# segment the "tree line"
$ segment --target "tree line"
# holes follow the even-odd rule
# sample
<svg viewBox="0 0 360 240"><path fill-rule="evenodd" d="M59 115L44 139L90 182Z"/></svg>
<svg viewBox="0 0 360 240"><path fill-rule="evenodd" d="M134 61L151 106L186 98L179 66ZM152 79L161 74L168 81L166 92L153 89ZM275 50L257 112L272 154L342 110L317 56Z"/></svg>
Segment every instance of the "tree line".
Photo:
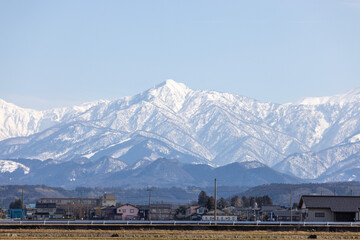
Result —
<svg viewBox="0 0 360 240"><path fill-rule="evenodd" d="M218 201L217 199L217 208L221 209L232 206L233 207L246 207L244 208L251 207L259 207L259 208L266 205L272 205L273 203L271 198L267 195L254 197L252 196L249 197L243 196L241 198L237 195L232 196L234 197L230 197L226 199L225 200L222 196ZM205 191L201 191L198 196L198 205L204 207L208 208L209 210L215 208L215 201L213 196L208 196Z"/></svg>

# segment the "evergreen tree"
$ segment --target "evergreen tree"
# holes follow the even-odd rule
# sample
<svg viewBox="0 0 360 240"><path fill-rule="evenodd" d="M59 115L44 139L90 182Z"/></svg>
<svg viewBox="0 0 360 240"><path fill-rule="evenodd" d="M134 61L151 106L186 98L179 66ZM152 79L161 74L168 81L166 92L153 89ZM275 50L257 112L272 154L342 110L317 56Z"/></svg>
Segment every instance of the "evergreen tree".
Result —
<svg viewBox="0 0 360 240"><path fill-rule="evenodd" d="M209 198L208 196L208 199L206 207L210 210L216 209L215 208L215 202L214 197L210 196Z"/></svg>
<svg viewBox="0 0 360 240"><path fill-rule="evenodd" d="M240 207L242 206L242 202L239 196L236 195L234 196L230 199L231 206L236 207Z"/></svg>
<svg viewBox="0 0 360 240"><path fill-rule="evenodd" d="M273 202L271 198L267 195L266 194L263 198L263 205L273 205Z"/></svg>
<svg viewBox="0 0 360 240"><path fill-rule="evenodd" d="M219 201L218 199L218 205L217 205L219 209L223 209L226 208L227 204L225 199L222 197L221 197Z"/></svg>
<svg viewBox="0 0 360 240"><path fill-rule="evenodd" d="M267 205L271 205L273 204L271 198L267 195L260 197L256 197L255 200L259 208L260 207Z"/></svg>
<svg viewBox="0 0 360 240"><path fill-rule="evenodd" d="M245 196L241 196L243 197L241 199L244 207L250 207L250 203L249 199Z"/></svg>
<svg viewBox="0 0 360 240"><path fill-rule="evenodd" d="M22 200L20 199L16 199L16 200L10 203L9 208L10 209L22 209Z"/></svg>
<svg viewBox="0 0 360 240"><path fill-rule="evenodd" d="M187 209L185 205L181 205L175 210L175 214L177 215L181 214L185 215L186 213L186 209Z"/></svg>
<svg viewBox="0 0 360 240"><path fill-rule="evenodd" d="M209 198L206 193L205 191L201 191L199 194L198 199L198 205L204 207L206 207L207 203L208 205L208 200Z"/></svg>

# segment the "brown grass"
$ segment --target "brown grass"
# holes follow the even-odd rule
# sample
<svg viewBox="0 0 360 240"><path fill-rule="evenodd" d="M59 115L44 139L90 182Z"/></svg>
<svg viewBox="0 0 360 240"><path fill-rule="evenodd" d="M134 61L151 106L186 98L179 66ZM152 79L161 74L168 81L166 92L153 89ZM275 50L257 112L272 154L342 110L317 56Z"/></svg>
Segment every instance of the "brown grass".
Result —
<svg viewBox="0 0 360 240"><path fill-rule="evenodd" d="M221 231L203 230L199 231L193 230L189 231L169 230L29 230L21 229L19 230L0 230L0 239L134 239L138 240L151 239L163 239L168 240L172 239L189 240L207 239L205 240L218 239L268 239L276 239L280 240L285 239L307 239L311 235L316 235L318 239L360 239L360 233L347 232L343 233L321 232L283 232L261 231Z"/></svg>

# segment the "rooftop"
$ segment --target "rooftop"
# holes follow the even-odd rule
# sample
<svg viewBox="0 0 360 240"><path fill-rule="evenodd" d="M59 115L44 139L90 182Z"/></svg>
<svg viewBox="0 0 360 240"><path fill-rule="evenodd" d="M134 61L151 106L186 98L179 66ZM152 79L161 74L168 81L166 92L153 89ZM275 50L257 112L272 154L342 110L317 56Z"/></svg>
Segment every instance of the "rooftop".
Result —
<svg viewBox="0 0 360 240"><path fill-rule="evenodd" d="M299 205L301 207L303 207L303 205L307 208L327 208L334 212L355 212L359 211L360 205L360 196L331 196L309 195L304 195L303 197L302 195Z"/></svg>

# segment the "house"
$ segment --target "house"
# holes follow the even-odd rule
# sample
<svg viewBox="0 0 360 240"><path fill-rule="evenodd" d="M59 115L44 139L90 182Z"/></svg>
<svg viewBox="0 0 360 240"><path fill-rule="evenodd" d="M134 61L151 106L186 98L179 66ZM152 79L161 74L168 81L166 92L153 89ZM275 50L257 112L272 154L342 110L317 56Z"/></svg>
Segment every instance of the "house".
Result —
<svg viewBox="0 0 360 240"><path fill-rule="evenodd" d="M105 207L101 208L101 218L107 220L122 220L122 213L117 213L117 211L116 207L112 206L110 207Z"/></svg>
<svg viewBox="0 0 360 240"><path fill-rule="evenodd" d="M207 212L209 210L205 207L195 206L188 206L190 207L186 208L186 216L188 216L192 215L196 213L197 214L203 214Z"/></svg>
<svg viewBox="0 0 360 240"><path fill-rule="evenodd" d="M190 206L186 208L185 216L188 217L196 213L198 211L196 210L200 208L200 206Z"/></svg>
<svg viewBox="0 0 360 240"><path fill-rule="evenodd" d="M64 217L64 213L65 213L63 209L57 209L56 207L56 203L41 203L37 202L35 206L35 211L33 214L33 219L36 220L56 219L61 219Z"/></svg>
<svg viewBox="0 0 360 240"><path fill-rule="evenodd" d="M262 209L255 207L236 207L236 215L240 216L239 217L239 220L255 221L260 219L260 210Z"/></svg>
<svg viewBox="0 0 360 240"><path fill-rule="evenodd" d="M174 205L161 203L157 203L155 204L151 204L150 209L149 216L149 220L161 220L163 221L168 220L172 220L174 219L175 209L176 209Z"/></svg>
<svg viewBox="0 0 360 240"><path fill-rule="evenodd" d="M195 206L191 206L187 208L186 213L186 217L191 220L198 221L202 219L202 215L204 215L209 210L205 207Z"/></svg>
<svg viewBox="0 0 360 240"><path fill-rule="evenodd" d="M277 211L284 210L286 210L278 205L265 205L261 207L260 214L262 220L268 220L272 221L275 220L274 212Z"/></svg>
<svg viewBox="0 0 360 240"><path fill-rule="evenodd" d="M115 194L106 193L101 197L100 198L100 205L101 207L105 207L116 206L116 199Z"/></svg>
<svg viewBox="0 0 360 240"><path fill-rule="evenodd" d="M216 221L237 221L237 216L231 215L229 215L224 212L220 210L217 210L216 213ZM207 212L207 213L203 215L201 220L206 221L214 221L214 210L210 211Z"/></svg>
<svg viewBox="0 0 360 240"><path fill-rule="evenodd" d="M329 196L309 195L305 195L301 197L299 204L299 208L301 209L301 220L309 222L347 222L360 221L360 196Z"/></svg>
<svg viewBox="0 0 360 240"><path fill-rule="evenodd" d="M222 209L222 212L223 210L226 214L235 215L236 215L236 207L232 206L229 206Z"/></svg>
<svg viewBox="0 0 360 240"><path fill-rule="evenodd" d="M204 214L208 212L208 209L205 207L200 207L196 209L196 213L199 214L203 215Z"/></svg>
<svg viewBox="0 0 360 240"><path fill-rule="evenodd" d="M23 219L25 219L27 214L26 209L22 210L23 209L8 209L8 217L12 219L21 219L22 213L23 215Z"/></svg>
<svg viewBox="0 0 360 240"><path fill-rule="evenodd" d="M138 215L140 220L149 220L149 210L148 205L138 205L136 206L139 210Z"/></svg>
<svg viewBox="0 0 360 240"><path fill-rule="evenodd" d="M138 212L139 214L139 209L136 207L128 203L121 206L116 209L117 214L122 214L122 220L135 220L139 219Z"/></svg>
<svg viewBox="0 0 360 240"><path fill-rule="evenodd" d="M80 206L84 208L91 208L99 206L99 207L116 206L116 201L115 194L105 193L104 195L99 198L41 198L40 201L42 203L56 203L59 208L64 208L64 209L70 206Z"/></svg>
<svg viewBox="0 0 360 240"><path fill-rule="evenodd" d="M78 206L91 207L100 206L100 202L99 199L93 198L41 198L39 202L42 203L55 203L59 208L70 206Z"/></svg>
<svg viewBox="0 0 360 240"><path fill-rule="evenodd" d="M39 203L55 203L58 209L63 209L65 212L65 217L68 219L88 219L92 218L96 215L99 219L100 217L98 213L97 215L95 210L93 210L98 208L101 213L100 209L105 207L116 206L116 199L114 194L105 193L104 195L99 198L41 198Z"/></svg>
<svg viewBox="0 0 360 240"><path fill-rule="evenodd" d="M33 216L35 212L35 206L37 205L33 204L28 204L24 207L26 208L26 219L31 220L33 219Z"/></svg>
<svg viewBox="0 0 360 240"><path fill-rule="evenodd" d="M294 211L286 209L287 210L277 210L273 212L274 216L277 221L289 221L293 222L302 220L301 219L301 216L300 211Z"/></svg>

